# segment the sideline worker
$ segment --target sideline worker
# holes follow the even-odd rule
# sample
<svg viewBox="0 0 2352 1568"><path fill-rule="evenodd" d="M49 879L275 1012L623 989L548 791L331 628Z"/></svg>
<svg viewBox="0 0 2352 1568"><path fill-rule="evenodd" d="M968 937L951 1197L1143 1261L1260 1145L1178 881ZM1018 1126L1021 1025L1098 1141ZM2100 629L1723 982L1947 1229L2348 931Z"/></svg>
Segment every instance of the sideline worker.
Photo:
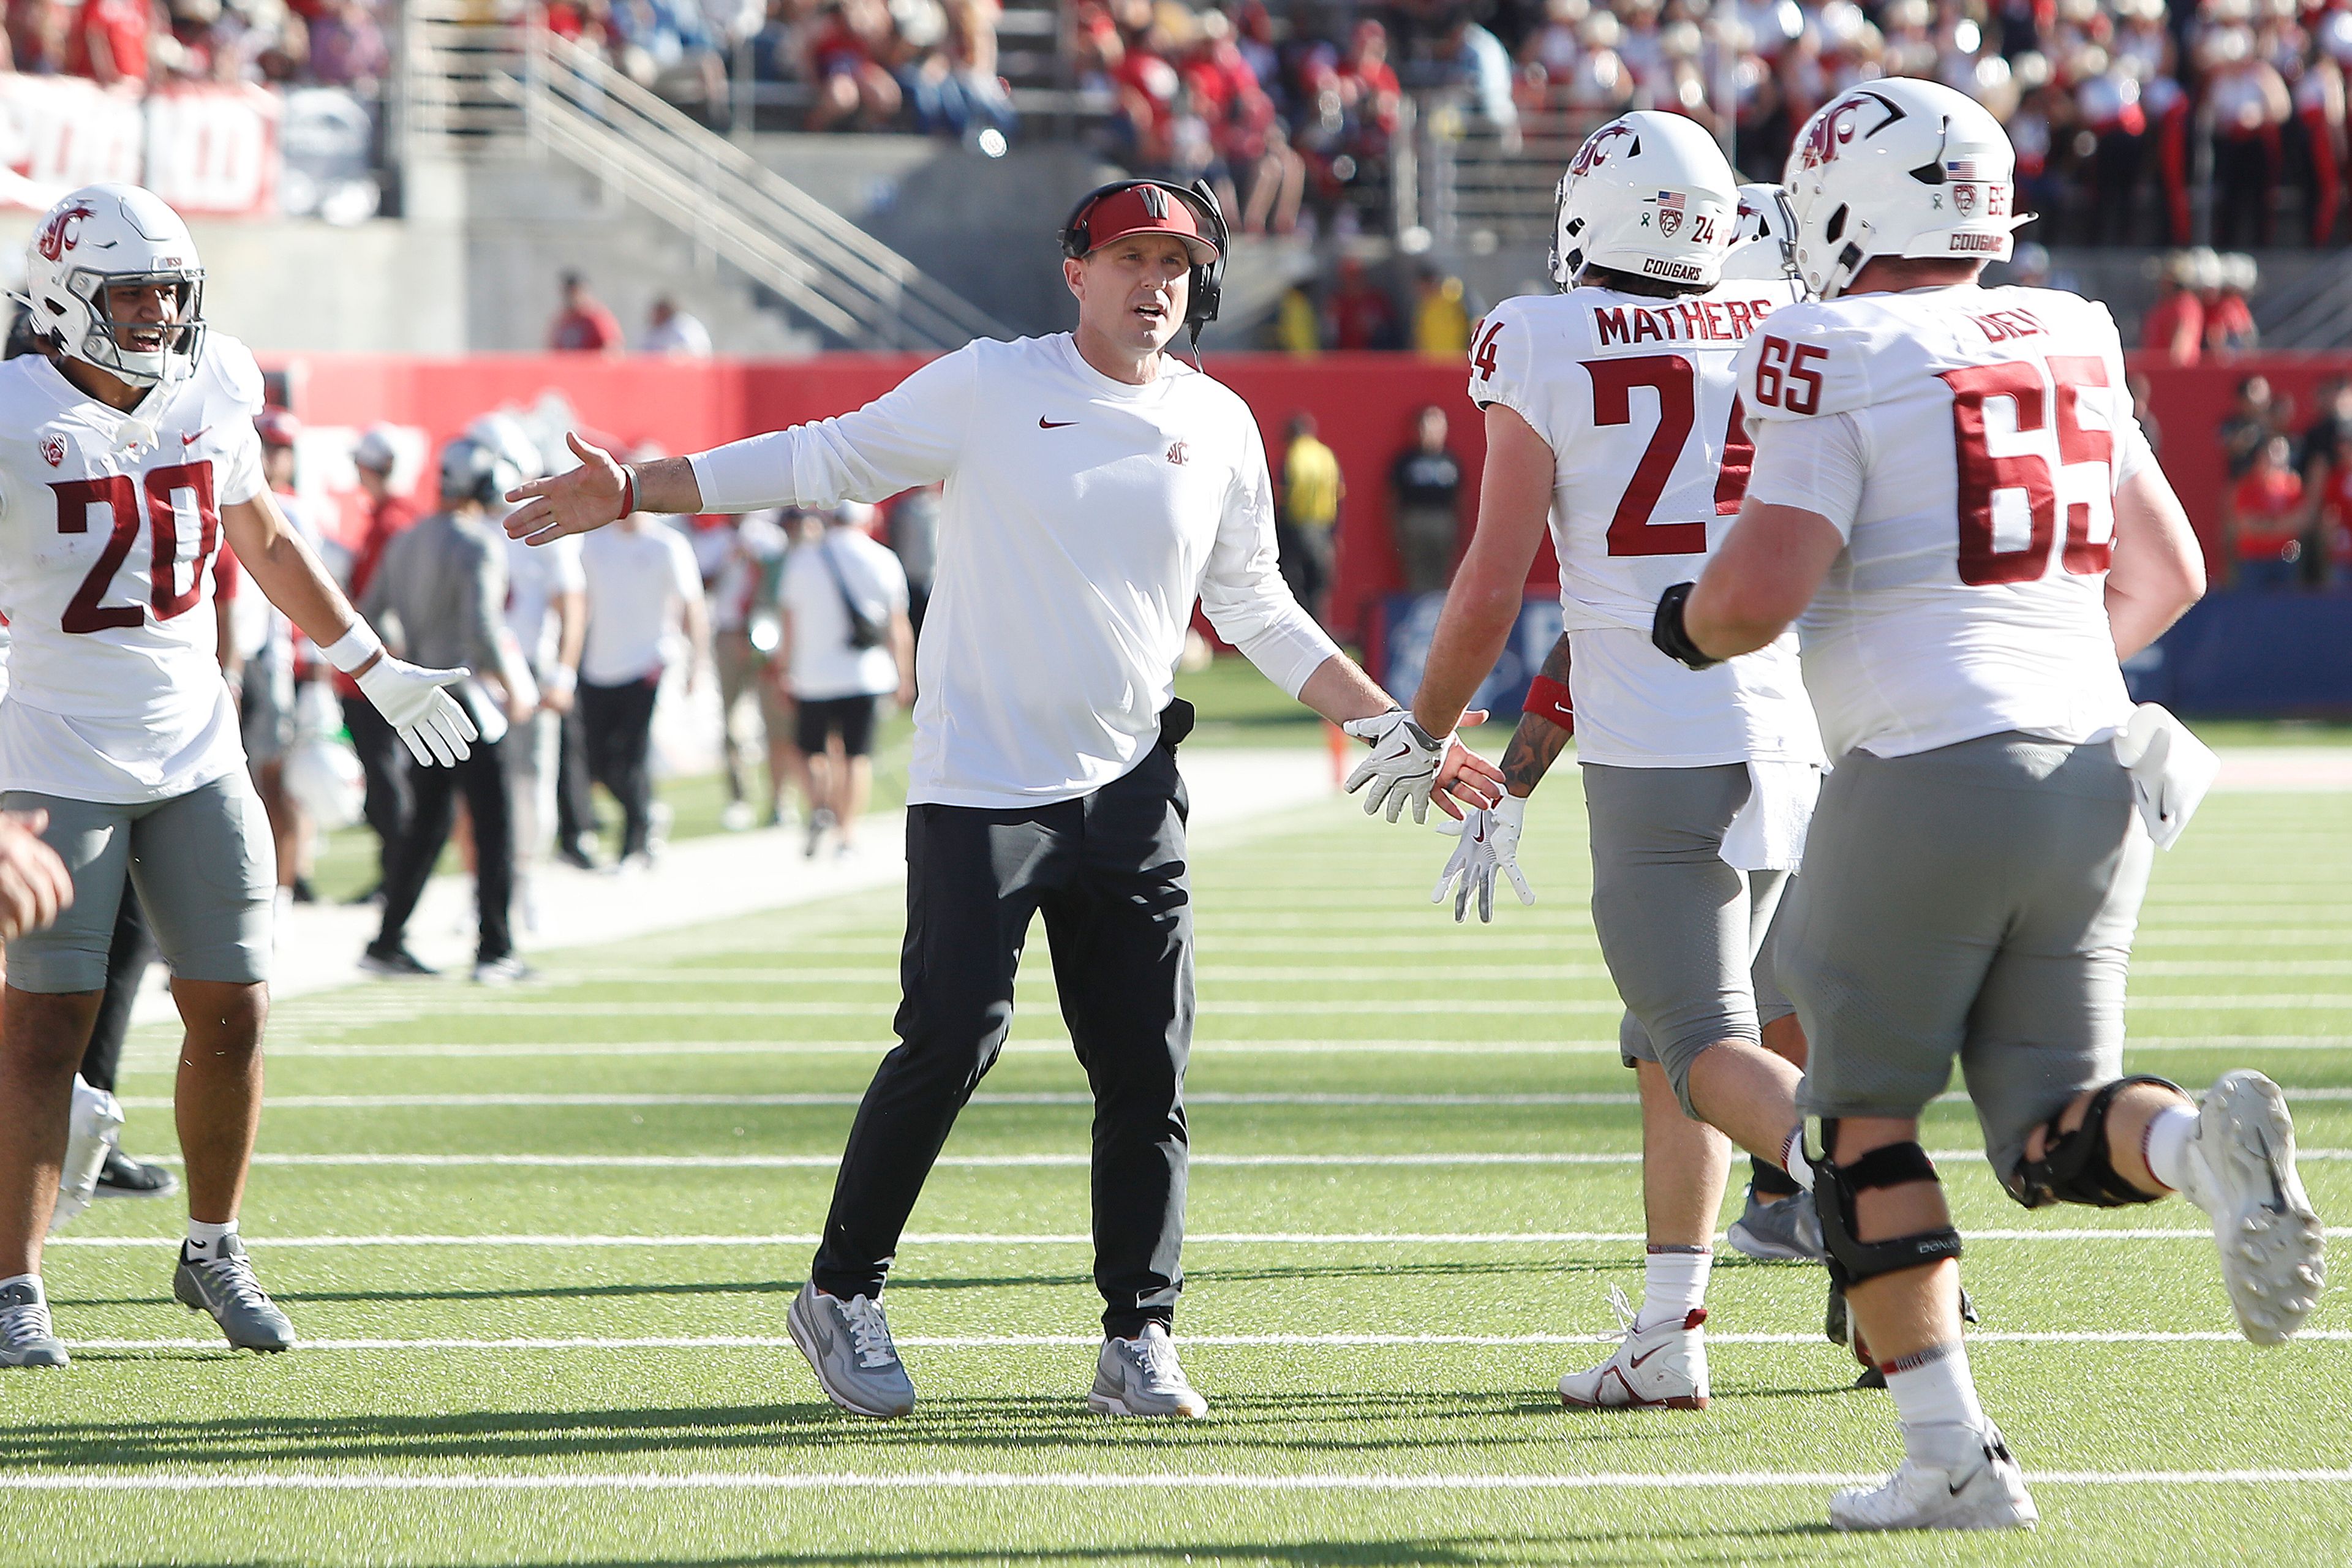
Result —
<svg viewBox="0 0 2352 1568"><path fill-rule="evenodd" d="M908 910L898 1036L856 1114L810 1282L793 1303L788 1323L829 1398L856 1415L902 1416L915 1400L877 1300L904 1226L951 1125L1007 1037L1019 952L1034 912L1044 910L1065 1018L1097 1101L1093 1142L1096 1267L1106 1335L1088 1405L1110 1415L1204 1415L1169 1339L1178 1292L1189 1143L1181 1089L1193 1017L1192 927L1183 828L1188 802L1173 753L1193 720L1172 683L1196 595L1217 630L1286 691L1374 747L1351 781L1393 816L1408 799L1423 816L1433 788L1481 806L1496 799L1496 770L1447 737L1425 734L1301 610L1277 573L1270 477L1256 422L1239 396L1166 351L1178 332L1214 317L1226 229L1207 189L1134 179L1091 192L1063 226L1064 276L1080 308L1076 333L971 344L931 363L866 408L679 458L630 467L573 437L582 468L518 489L509 532L540 541L600 527L628 511L695 512L879 500L916 486L945 481L936 583L920 653L907 828Z"/></svg>

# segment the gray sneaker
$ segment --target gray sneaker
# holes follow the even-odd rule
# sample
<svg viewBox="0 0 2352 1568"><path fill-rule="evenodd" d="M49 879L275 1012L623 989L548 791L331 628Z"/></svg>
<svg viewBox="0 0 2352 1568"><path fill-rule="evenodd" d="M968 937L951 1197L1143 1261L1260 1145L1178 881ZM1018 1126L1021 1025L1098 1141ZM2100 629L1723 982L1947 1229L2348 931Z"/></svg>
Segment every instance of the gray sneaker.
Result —
<svg viewBox="0 0 2352 1568"><path fill-rule="evenodd" d="M1801 1192L1771 1205L1761 1204L1751 1184L1742 1216L1729 1227L1726 1238L1732 1249L1758 1261L1822 1262L1826 1257L1818 1213L1811 1194Z"/></svg>
<svg viewBox="0 0 2352 1568"><path fill-rule="evenodd" d="M788 1310L787 1326L793 1339L809 1363L824 1393L839 1407L854 1415L887 1419L908 1415L915 1404L915 1390L896 1351L880 1302L860 1294L846 1300L821 1292L811 1281L796 1295Z"/></svg>
<svg viewBox="0 0 2352 1568"><path fill-rule="evenodd" d="M1189 1384L1166 1328L1154 1321L1136 1339L1107 1338L1099 1352L1097 1375L1087 1399L1088 1409L1102 1415L1200 1417L1207 1415L1208 1402Z"/></svg>
<svg viewBox="0 0 2352 1568"><path fill-rule="evenodd" d="M240 1237L233 1234L221 1241L218 1258L192 1259L184 1243L173 1286L176 1300L192 1310L210 1314L232 1347L273 1353L293 1348L297 1342L293 1326L260 1287Z"/></svg>
<svg viewBox="0 0 2352 1568"><path fill-rule="evenodd" d="M0 1367L63 1367L70 1363L65 1346L55 1335L46 1299L37 1285L18 1281L0 1289Z"/></svg>

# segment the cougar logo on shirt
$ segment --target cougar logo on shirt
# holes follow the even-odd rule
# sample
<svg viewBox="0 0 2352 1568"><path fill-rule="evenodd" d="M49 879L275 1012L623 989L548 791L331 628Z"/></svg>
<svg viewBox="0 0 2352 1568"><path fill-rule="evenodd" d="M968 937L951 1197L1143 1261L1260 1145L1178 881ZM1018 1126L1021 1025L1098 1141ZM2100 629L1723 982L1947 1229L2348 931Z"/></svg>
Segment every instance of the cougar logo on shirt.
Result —
<svg viewBox="0 0 2352 1568"><path fill-rule="evenodd" d="M50 467L57 468L61 466L67 452L67 442L61 435L52 435L43 438L39 447L41 456Z"/></svg>
<svg viewBox="0 0 2352 1568"><path fill-rule="evenodd" d="M1613 123L1597 132L1581 145L1572 160L1568 172L1570 176L1583 176L1608 161L1613 142L1621 139L1634 139L1637 144L1633 150L1638 152L1638 140L1633 128L1621 124Z"/></svg>
<svg viewBox="0 0 2352 1568"><path fill-rule="evenodd" d="M76 247L81 222L95 214L92 209L85 204L78 204L55 214L44 227L37 242L39 253L47 260L58 261L66 251Z"/></svg>
<svg viewBox="0 0 2352 1568"><path fill-rule="evenodd" d="M1178 440L1168 448L1166 455L1167 461L1173 465L1185 465L1189 459L1188 445L1185 441Z"/></svg>
<svg viewBox="0 0 2352 1568"><path fill-rule="evenodd" d="M1865 140L1906 116L1906 111L1885 95L1866 89L1858 89L1815 120L1801 151L1801 168L1810 170L1832 162L1858 132ZM1864 128L1861 118L1874 110L1885 110L1884 117Z"/></svg>

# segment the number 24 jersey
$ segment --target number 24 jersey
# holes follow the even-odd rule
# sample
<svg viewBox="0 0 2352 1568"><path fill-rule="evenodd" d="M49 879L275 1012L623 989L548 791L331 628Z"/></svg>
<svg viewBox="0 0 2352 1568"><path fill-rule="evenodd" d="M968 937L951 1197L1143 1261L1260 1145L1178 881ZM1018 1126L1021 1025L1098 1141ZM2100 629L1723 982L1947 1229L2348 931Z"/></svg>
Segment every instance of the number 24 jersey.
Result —
<svg viewBox="0 0 2352 1568"><path fill-rule="evenodd" d="M1691 767L1753 761L1820 762L1822 752L1791 637L1705 672L1692 672L1656 650L1648 638L1657 600L1669 585L1696 578L1735 521L1747 487L1749 444L1738 406L1734 358L1767 320L1797 298L1789 281L1738 280L1696 295L1667 300L1594 287L1505 300L1473 335L1469 394L1481 407L1500 404L1518 414L1552 450L1555 470L1549 522L1559 563L1564 625L1571 635L1571 677L1580 759L1612 765Z"/></svg>
<svg viewBox="0 0 2352 1568"><path fill-rule="evenodd" d="M1902 756L2011 730L2077 744L2100 739L2129 711L2104 602L2117 488L2155 459L2133 415L2117 333L2105 307L2061 290L1962 286L1859 295L1790 307L1743 351L1738 370L1757 446L1751 495L1825 516L1847 542L1800 623L1805 676L1832 757L1856 746L1880 756Z"/></svg>
<svg viewBox="0 0 2352 1568"><path fill-rule="evenodd" d="M211 569L222 542L220 508L250 500L265 489L253 416L262 406L261 376L250 353L234 339L211 331L189 377L152 393L130 415L83 395L47 358L31 353L0 364L0 605L13 630L10 694L0 707L0 786L95 802L131 803L179 795L244 765L236 716L217 663Z"/></svg>

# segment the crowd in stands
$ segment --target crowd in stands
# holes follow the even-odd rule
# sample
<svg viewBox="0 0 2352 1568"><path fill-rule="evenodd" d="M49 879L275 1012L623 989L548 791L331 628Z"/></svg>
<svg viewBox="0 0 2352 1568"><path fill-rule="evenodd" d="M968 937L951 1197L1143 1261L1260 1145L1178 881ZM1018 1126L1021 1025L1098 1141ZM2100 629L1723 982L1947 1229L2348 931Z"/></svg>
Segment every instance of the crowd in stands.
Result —
<svg viewBox="0 0 2352 1568"><path fill-rule="evenodd" d="M340 87L370 96L391 71L391 5L364 0L6 0L0 66L17 74L79 76L126 92L178 81Z"/></svg>
<svg viewBox="0 0 2352 1568"><path fill-rule="evenodd" d="M2223 552L2235 587L2279 591L2352 584L2352 377L2331 378L2317 388L2314 412L2306 421L2293 396L2277 392L2264 375L2252 374L2239 382L2234 406L2218 432L2231 478L2223 506Z"/></svg>

